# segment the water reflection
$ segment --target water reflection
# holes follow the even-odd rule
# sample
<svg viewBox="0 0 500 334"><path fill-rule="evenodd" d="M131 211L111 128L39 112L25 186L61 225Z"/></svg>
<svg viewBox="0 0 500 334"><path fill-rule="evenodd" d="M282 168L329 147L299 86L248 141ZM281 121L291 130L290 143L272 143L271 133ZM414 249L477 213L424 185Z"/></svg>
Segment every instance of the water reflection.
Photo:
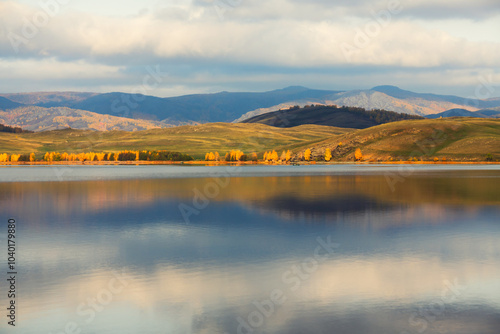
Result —
<svg viewBox="0 0 500 334"><path fill-rule="evenodd" d="M85 333L380 333L496 333L500 325L500 225L500 175L496 172L456 172L438 175L415 174L392 190L384 176L366 175L234 178L202 207L196 207L192 200L214 179L175 179L22 183L2 183L0 193L0 210L19 220L22 302L23 317L19 327L22 333L60 333L70 321ZM187 222L178 207L183 204L197 209ZM340 245L332 254L327 251L328 238Z"/></svg>

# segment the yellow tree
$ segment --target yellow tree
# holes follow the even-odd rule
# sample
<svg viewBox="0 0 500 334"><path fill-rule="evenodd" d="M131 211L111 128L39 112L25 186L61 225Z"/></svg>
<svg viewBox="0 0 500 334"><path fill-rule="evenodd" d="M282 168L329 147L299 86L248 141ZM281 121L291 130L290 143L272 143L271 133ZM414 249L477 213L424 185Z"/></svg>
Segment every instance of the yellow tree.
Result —
<svg viewBox="0 0 500 334"><path fill-rule="evenodd" d="M332 157L331 150L328 148L326 148L325 153L325 161L329 162L330 161Z"/></svg>
<svg viewBox="0 0 500 334"><path fill-rule="evenodd" d="M276 161L280 160L279 159L278 153L274 150L273 150L271 154L271 160Z"/></svg>
<svg viewBox="0 0 500 334"><path fill-rule="evenodd" d="M287 152L283 151L280 157L281 162L282 161L286 161L286 153Z"/></svg>
<svg viewBox="0 0 500 334"><path fill-rule="evenodd" d="M212 152L210 152L208 157L208 161L214 161L215 159L215 154Z"/></svg>
<svg viewBox="0 0 500 334"><path fill-rule="evenodd" d="M84 153L79 153L77 156L77 157L80 162L84 162L86 159L86 154Z"/></svg>
<svg viewBox="0 0 500 334"><path fill-rule="evenodd" d="M304 155L304 160L309 161L311 157L311 151L309 148L305 150Z"/></svg>
<svg viewBox="0 0 500 334"><path fill-rule="evenodd" d="M65 152L61 154L61 160L66 161L68 160L69 156L67 152Z"/></svg>
<svg viewBox="0 0 500 334"><path fill-rule="evenodd" d="M206 153L205 157L205 161L209 161L209 159L210 153L208 153L210 152Z"/></svg>
<svg viewBox="0 0 500 334"><path fill-rule="evenodd" d="M105 156L105 153L97 153L96 156L98 161L103 161Z"/></svg>
<svg viewBox="0 0 500 334"><path fill-rule="evenodd" d="M0 155L0 162L7 162L9 161L9 157L8 154L4 153Z"/></svg>
<svg viewBox="0 0 500 334"><path fill-rule="evenodd" d="M242 157L244 154L244 152L239 150L237 150L236 155L236 160L239 161L240 161Z"/></svg>
<svg viewBox="0 0 500 334"><path fill-rule="evenodd" d="M266 151L263 156L263 160L266 161L268 160L268 152Z"/></svg>
<svg viewBox="0 0 500 334"><path fill-rule="evenodd" d="M35 153L31 153L30 156L30 162L34 162L36 160Z"/></svg>
<svg viewBox="0 0 500 334"><path fill-rule="evenodd" d="M12 154L11 157L11 162L18 162L19 159L21 155L19 154Z"/></svg>
<svg viewBox="0 0 500 334"><path fill-rule="evenodd" d="M285 159L287 162L291 160L291 154L290 150L287 150Z"/></svg>
<svg viewBox="0 0 500 334"><path fill-rule="evenodd" d="M215 152L214 156L214 160L216 161L220 161L220 156L218 152Z"/></svg>
<svg viewBox="0 0 500 334"><path fill-rule="evenodd" d="M360 148L357 148L355 151L355 160L357 161L361 161L363 158L362 152L361 152Z"/></svg>

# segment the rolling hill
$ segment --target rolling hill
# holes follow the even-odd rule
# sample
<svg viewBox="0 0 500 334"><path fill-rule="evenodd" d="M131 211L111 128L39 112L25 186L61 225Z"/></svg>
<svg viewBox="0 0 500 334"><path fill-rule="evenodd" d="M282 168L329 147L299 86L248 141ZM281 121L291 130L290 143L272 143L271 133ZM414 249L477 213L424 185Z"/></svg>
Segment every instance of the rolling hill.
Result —
<svg viewBox="0 0 500 334"><path fill-rule="evenodd" d="M189 154L194 157L200 159L204 158L206 152L213 151L225 152L235 149L239 149L247 153L276 149L291 149L306 144L312 144L334 136L352 131L352 129L313 125L306 125L293 128L278 128L260 124L244 124L212 123L196 126L182 126L170 128L131 132L123 131L97 131L68 129L31 133L16 134L0 133L0 153L33 153L42 154L48 151L70 152L91 151L116 151L132 149L147 150L163 150L176 151Z"/></svg>
<svg viewBox="0 0 500 334"><path fill-rule="evenodd" d="M300 159L305 148L311 148L313 158L321 158L324 154L326 147L332 150L333 159L343 161L353 161L356 148L360 148L365 160L384 161L391 159L398 160L418 159L431 160L436 157L440 159L445 158L449 160L465 160L484 161L486 156L490 153L495 160L500 160L500 119L467 118L466 117L437 119L411 120L389 123L336 136L319 143L300 147L295 158Z"/></svg>
<svg viewBox="0 0 500 334"><path fill-rule="evenodd" d="M281 128L258 124L241 123L237 124L218 123L131 132L123 131L97 131L66 129L31 133L0 133L0 153L25 153L36 152L39 157L48 151L71 152L91 151L98 152L108 152L126 150L168 150L186 153L198 159L203 159L206 152L226 152L236 149L249 153L253 152L262 153L274 149L278 151L289 149L294 153L293 161L302 160L304 149L311 148L312 158L322 160L326 148L332 149L333 161L353 162L355 149L360 148L365 161L416 160L432 161L436 158L457 161L485 161L490 154L493 160L500 160L500 119L460 118L408 120L388 123L360 130L316 125L303 125L291 128Z"/></svg>
<svg viewBox="0 0 500 334"><path fill-rule="evenodd" d="M23 106L23 104L10 100L4 97L0 96L0 110L8 110L20 107L21 106Z"/></svg>
<svg viewBox="0 0 500 334"><path fill-rule="evenodd" d="M436 119L442 117L467 117L488 118L496 118L500 117L500 111L492 110L484 109L486 110L480 110L473 112L463 109L453 109L440 113L431 115L427 115L426 118L432 119Z"/></svg>
<svg viewBox="0 0 500 334"><path fill-rule="evenodd" d="M67 107L78 102L90 98L98 93L78 92L37 92L35 93L22 93L0 94L1 96L19 104L24 105L31 105L45 107Z"/></svg>
<svg viewBox="0 0 500 334"><path fill-rule="evenodd" d="M64 107L58 107L48 108L33 106L26 106L6 111L0 111L0 123L10 126L19 127L25 130L38 131L43 131L66 128L100 130L100 131L113 130L135 131L151 129L155 128L168 127L168 125L164 123L138 119L138 120L107 115L102 115L82 110L77 110Z"/></svg>
<svg viewBox="0 0 500 334"><path fill-rule="evenodd" d="M401 114L390 111L380 110L368 111L362 108L343 107L318 105L316 106L307 106L303 108L293 107L287 110L281 110L260 115L242 121L242 123L257 123L280 127L293 127L305 124L311 124L333 126L347 128L351 128L362 129L389 122L398 121L406 119L422 119L422 117L413 115Z"/></svg>

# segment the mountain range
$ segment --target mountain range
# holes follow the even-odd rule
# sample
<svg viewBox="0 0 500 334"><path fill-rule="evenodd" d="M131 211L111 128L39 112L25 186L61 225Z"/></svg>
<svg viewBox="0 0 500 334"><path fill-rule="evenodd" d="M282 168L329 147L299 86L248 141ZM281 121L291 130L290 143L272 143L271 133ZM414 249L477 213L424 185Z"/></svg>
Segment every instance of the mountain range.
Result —
<svg viewBox="0 0 500 334"><path fill-rule="evenodd" d="M337 91L311 89L299 86L293 86L282 89L265 92L223 92L212 94L200 94L163 98L152 96L122 93L118 92L101 94L88 92L51 92L0 94L0 122L10 126L17 126L30 130L39 131L70 127L80 129L113 130L124 130L128 131L181 125L220 122L240 122L255 116L296 106L317 105L332 105L364 108L368 110L381 109L414 115L427 116L458 109L474 113L476 117L497 117L496 111L500 108L500 98L486 99L467 99L456 96L417 93L400 89L394 86L379 86L366 90ZM452 112L440 115L446 117Z"/></svg>

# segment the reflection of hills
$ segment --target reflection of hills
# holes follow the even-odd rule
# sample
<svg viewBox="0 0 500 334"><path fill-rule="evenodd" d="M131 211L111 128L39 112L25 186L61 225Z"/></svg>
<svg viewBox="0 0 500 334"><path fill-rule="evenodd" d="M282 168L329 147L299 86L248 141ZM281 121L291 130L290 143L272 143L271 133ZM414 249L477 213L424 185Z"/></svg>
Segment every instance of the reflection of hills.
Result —
<svg viewBox="0 0 500 334"><path fill-rule="evenodd" d="M367 211L387 211L395 206L368 196L356 194L348 194L346 195L335 195L330 198L313 199L296 197L288 195L283 195L273 198L268 199L264 201L254 202L254 206L265 211L276 213L285 218L293 218L308 217L312 218L329 216L334 217L366 212Z"/></svg>
<svg viewBox="0 0 500 334"><path fill-rule="evenodd" d="M277 213L284 217L294 218L329 217L392 210L392 217L397 217L401 211L401 223L413 215L438 216L442 213L440 207L460 205L460 212L471 210L478 206L487 205L499 206L500 202L498 195L499 180L495 171L457 172L447 172L425 176L416 174L403 180L391 189L384 175L354 175L283 177L255 177L223 179L204 178L194 179L171 179L67 182L46 182L2 183L0 190L0 211L5 212L22 212L31 222L36 222L40 216L57 217L68 221L78 217L91 217L97 215L104 215L114 217L134 212L139 215L146 212L164 217L174 214L179 214L178 203L192 205L195 192L203 193L212 186L217 185L217 195L210 198L210 207L226 203L236 203L249 209Z"/></svg>

